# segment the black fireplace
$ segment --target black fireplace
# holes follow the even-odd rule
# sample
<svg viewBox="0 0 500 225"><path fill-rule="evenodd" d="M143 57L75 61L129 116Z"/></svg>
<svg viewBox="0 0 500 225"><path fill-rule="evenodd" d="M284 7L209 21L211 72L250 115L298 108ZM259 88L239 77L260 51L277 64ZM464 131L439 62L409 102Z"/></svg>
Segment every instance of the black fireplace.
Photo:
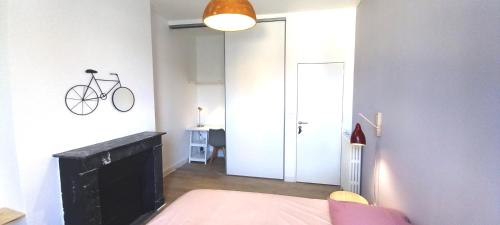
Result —
<svg viewBox="0 0 500 225"><path fill-rule="evenodd" d="M162 172L161 135L166 133L148 132L137 134L54 155L59 159L61 186L63 201L65 225L117 225L140 224L145 221L164 204Z"/></svg>

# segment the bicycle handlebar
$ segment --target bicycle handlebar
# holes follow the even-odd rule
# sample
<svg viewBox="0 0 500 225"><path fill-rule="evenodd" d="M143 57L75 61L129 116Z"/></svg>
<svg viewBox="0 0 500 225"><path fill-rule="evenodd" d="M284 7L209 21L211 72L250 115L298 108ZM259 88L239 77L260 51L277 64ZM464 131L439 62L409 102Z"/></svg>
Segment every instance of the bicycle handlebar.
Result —
<svg viewBox="0 0 500 225"><path fill-rule="evenodd" d="M116 73L111 73L109 74L117 77L117 81L120 83L120 79L118 74Z"/></svg>

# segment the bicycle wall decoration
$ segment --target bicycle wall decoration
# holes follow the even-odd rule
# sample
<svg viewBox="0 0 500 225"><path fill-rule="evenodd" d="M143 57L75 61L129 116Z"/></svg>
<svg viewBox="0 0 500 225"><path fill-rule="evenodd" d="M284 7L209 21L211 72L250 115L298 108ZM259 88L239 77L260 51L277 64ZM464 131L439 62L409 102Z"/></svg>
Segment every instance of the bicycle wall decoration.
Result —
<svg viewBox="0 0 500 225"><path fill-rule="evenodd" d="M73 113L77 115L88 115L96 110L100 100L106 100L108 95L112 92L112 96L111 98L114 108L121 112L127 112L131 110L135 103L135 98L133 93L129 88L122 86L119 75L115 73L109 73L113 76L116 76L116 80L114 79L110 80L106 79L97 79L95 76L98 72L92 69L87 69L84 73L91 74L90 82L86 85L75 85L67 91L65 98L66 107ZM110 83L111 88L104 92L101 87L102 82ZM90 86L94 83L97 88L98 92Z"/></svg>

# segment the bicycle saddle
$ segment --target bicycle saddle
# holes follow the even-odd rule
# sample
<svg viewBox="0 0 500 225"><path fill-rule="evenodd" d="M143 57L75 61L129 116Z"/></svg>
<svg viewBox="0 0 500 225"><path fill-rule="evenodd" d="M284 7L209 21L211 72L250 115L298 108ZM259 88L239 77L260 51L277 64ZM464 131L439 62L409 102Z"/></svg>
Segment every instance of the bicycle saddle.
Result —
<svg viewBox="0 0 500 225"><path fill-rule="evenodd" d="M95 73L99 73L95 70L91 69L88 69L84 72L93 74Z"/></svg>

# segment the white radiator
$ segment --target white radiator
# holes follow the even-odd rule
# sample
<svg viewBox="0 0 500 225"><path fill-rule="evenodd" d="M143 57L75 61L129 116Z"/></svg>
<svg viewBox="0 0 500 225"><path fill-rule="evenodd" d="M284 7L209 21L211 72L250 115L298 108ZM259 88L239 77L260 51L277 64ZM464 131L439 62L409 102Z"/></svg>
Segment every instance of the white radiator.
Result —
<svg viewBox="0 0 500 225"><path fill-rule="evenodd" d="M360 194L361 174L361 166L362 150L362 146L354 146L350 144L350 135L348 132L344 132L342 140L342 156L341 182L341 186L343 190L352 192Z"/></svg>

